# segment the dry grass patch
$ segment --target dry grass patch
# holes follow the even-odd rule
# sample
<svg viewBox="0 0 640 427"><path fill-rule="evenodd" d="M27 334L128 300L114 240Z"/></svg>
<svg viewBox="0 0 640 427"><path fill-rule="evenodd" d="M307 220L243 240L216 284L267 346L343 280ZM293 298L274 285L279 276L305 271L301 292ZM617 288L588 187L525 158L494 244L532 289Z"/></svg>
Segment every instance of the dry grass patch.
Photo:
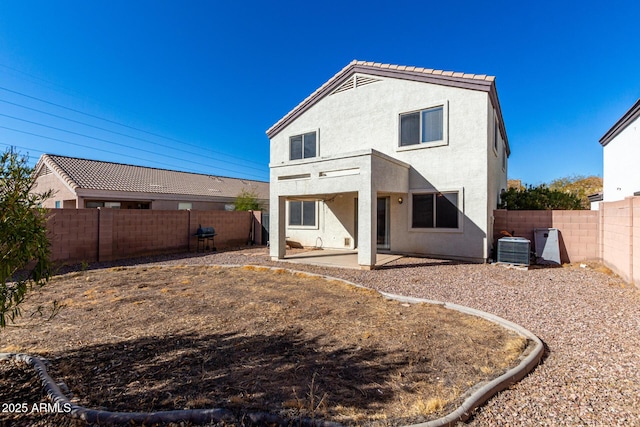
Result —
<svg viewBox="0 0 640 427"><path fill-rule="evenodd" d="M439 417L458 406L467 388L499 376L518 361L528 344L522 337L488 321L433 305L401 303L384 299L377 292L309 275L251 266L239 268L197 267L165 268L119 268L73 273L57 277L29 303L40 306L55 299L68 304L50 323L23 318L20 325L1 331L0 351L21 351L41 354L52 361L50 373L58 381L64 381L80 405L115 411L153 411L218 407L228 408L240 414L247 411L267 411L294 419L305 416L351 424L396 425L415 423Z"/></svg>

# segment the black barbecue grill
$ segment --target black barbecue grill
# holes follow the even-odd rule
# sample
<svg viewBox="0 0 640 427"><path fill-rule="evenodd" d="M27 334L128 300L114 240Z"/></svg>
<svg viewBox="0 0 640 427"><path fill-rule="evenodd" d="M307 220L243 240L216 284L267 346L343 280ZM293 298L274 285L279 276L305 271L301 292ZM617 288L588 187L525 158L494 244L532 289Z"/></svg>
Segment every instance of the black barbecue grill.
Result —
<svg viewBox="0 0 640 427"><path fill-rule="evenodd" d="M216 251L217 250L214 244L214 238L217 234L213 227L202 227L200 224L194 236L196 236L198 240L197 243L197 247L196 251L199 252L201 245L203 251L210 249L209 243L211 243L211 251Z"/></svg>

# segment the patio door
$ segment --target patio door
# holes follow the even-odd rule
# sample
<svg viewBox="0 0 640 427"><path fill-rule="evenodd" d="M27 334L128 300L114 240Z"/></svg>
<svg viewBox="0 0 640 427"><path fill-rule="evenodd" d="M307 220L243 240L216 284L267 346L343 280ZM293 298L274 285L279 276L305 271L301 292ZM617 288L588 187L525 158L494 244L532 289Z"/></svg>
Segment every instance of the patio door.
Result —
<svg viewBox="0 0 640 427"><path fill-rule="evenodd" d="M386 250L390 250L389 227L390 223L389 218L389 211L390 197L379 197L377 200L377 224L376 228L377 232L377 249Z"/></svg>

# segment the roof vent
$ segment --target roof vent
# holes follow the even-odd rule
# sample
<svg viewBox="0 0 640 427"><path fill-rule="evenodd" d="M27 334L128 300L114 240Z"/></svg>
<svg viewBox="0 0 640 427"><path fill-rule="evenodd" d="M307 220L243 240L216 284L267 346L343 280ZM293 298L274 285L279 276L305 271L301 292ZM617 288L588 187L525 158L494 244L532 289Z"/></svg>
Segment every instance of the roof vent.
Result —
<svg viewBox="0 0 640 427"><path fill-rule="evenodd" d="M331 93L334 94L348 90L353 89L355 86L355 80L353 76L347 80L343 83L336 89Z"/></svg>
<svg viewBox="0 0 640 427"><path fill-rule="evenodd" d="M335 94L362 86L381 81L381 79L379 79L364 75L352 75L349 79L345 81L332 92L332 94Z"/></svg>
<svg viewBox="0 0 640 427"><path fill-rule="evenodd" d="M45 164L41 170L39 176L43 176L48 175L52 173L51 169Z"/></svg>
<svg viewBox="0 0 640 427"><path fill-rule="evenodd" d="M382 80L374 78L367 76L362 76L358 75L357 77L356 75L356 87L363 86L380 81Z"/></svg>

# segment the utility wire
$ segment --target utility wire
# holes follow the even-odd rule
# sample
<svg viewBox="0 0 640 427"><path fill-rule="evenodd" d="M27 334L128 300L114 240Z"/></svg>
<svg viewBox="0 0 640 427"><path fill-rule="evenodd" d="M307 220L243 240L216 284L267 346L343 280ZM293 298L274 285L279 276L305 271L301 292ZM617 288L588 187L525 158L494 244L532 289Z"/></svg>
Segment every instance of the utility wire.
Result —
<svg viewBox="0 0 640 427"><path fill-rule="evenodd" d="M60 119L65 120L85 126L111 133L155 145L172 150L195 155L202 158L207 158L218 161L221 160L210 156L205 156L200 152L195 152L182 149L167 145L161 144L157 142L146 139L133 136L94 125L55 114L2 99L0 99L0 102L6 103L12 105ZM248 166L234 162L226 161L224 162L244 168L264 171L264 167L260 168L252 166Z"/></svg>
<svg viewBox="0 0 640 427"><path fill-rule="evenodd" d="M4 129L28 135L63 143L90 149L111 154L120 155L123 153L119 153L89 146L60 139L25 131L0 125L0 129ZM168 166L172 168L174 165L157 161L151 161L150 163L158 164ZM133 156L127 156L130 158L149 162L149 159ZM200 172L196 169L186 168L187 170L206 175L213 175ZM230 172L237 173L237 171L220 167L216 167L216 169L229 171ZM247 174L245 175L263 178L264 177L254 174ZM210 165L203 165L209 167L213 167Z"/></svg>
<svg viewBox="0 0 640 427"><path fill-rule="evenodd" d="M0 116L12 119L58 131L67 133L85 138L91 139L105 143L114 145L138 151L161 156L174 158L165 154L161 154L156 151L148 150L142 148L132 147L128 145L89 135L67 130L53 126L47 125L24 119L9 115L0 113ZM205 164L182 158L174 157L175 159L184 161L202 166L213 167L213 165ZM230 171L237 172L230 169L220 168Z"/></svg>
<svg viewBox="0 0 640 427"><path fill-rule="evenodd" d="M4 87L0 86L0 90L15 94L47 104L90 117L101 120L137 131L189 146L202 150L202 147L173 138L161 135L153 132L147 131L128 125L112 120L101 117L59 104L36 97ZM229 157L260 165L261 163L244 159L240 157L227 154L214 150L208 149L210 152Z"/></svg>

